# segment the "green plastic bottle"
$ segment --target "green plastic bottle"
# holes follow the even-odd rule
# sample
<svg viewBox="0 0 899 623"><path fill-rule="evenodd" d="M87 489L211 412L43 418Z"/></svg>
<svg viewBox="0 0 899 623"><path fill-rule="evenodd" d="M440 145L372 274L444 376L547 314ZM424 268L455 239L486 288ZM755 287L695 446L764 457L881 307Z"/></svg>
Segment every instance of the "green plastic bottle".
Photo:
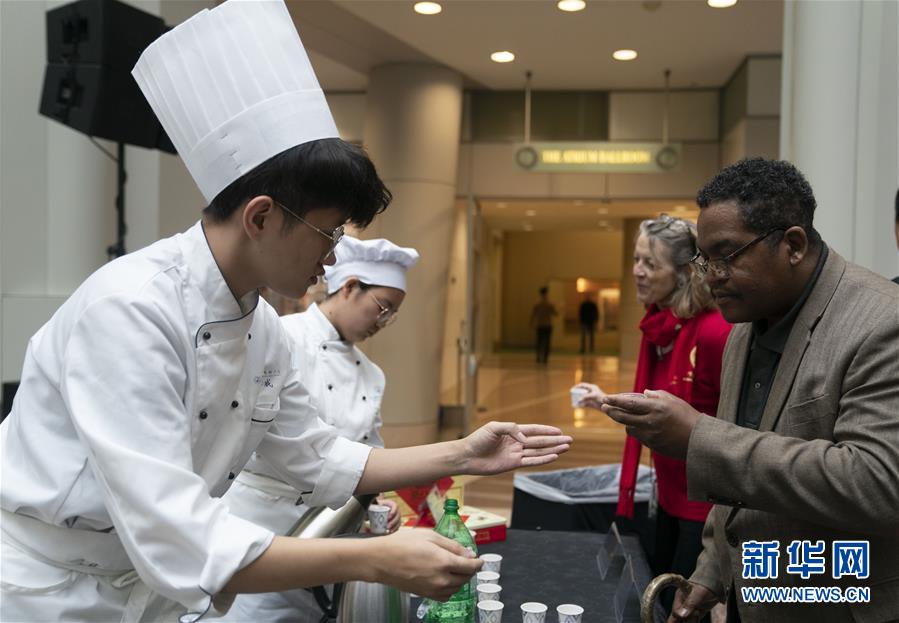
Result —
<svg viewBox="0 0 899 623"><path fill-rule="evenodd" d="M425 623L474 623L476 613L476 581L474 576L470 582L462 586L448 601L443 603L429 600L429 608L425 619ZM454 499L446 499L444 506L444 513L434 530L439 534L456 541L477 555L477 549L470 533L458 513L458 501Z"/></svg>

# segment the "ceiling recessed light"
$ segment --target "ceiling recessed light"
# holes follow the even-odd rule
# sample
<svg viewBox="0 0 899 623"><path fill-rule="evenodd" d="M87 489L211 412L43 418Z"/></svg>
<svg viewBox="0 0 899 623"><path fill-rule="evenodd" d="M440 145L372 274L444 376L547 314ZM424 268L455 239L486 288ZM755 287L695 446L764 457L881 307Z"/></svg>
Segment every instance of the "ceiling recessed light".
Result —
<svg viewBox="0 0 899 623"><path fill-rule="evenodd" d="M708 7L717 8L728 8L734 6L737 2L737 0L707 0Z"/></svg>
<svg viewBox="0 0 899 623"><path fill-rule="evenodd" d="M638 55L636 51L631 49L619 49L614 52L612 56L615 60L624 61L628 61L636 59Z"/></svg>
<svg viewBox="0 0 899 623"><path fill-rule="evenodd" d="M576 200L573 202L575 206L581 206L585 205L585 202L582 200Z"/></svg>
<svg viewBox="0 0 899 623"><path fill-rule="evenodd" d="M442 11L442 7L439 3L430 1L423 1L414 3L414 11L420 14L427 15L434 15L439 13Z"/></svg>
<svg viewBox="0 0 899 623"><path fill-rule="evenodd" d="M512 52L508 51L499 51L491 54L491 60L498 63L506 63L511 62L515 60L515 56Z"/></svg>
<svg viewBox="0 0 899 623"><path fill-rule="evenodd" d="M599 220L598 223L599 226L604 228L608 228L609 226L609 222L605 220Z"/></svg>
<svg viewBox="0 0 899 623"><path fill-rule="evenodd" d="M524 223L523 226L523 230L528 232L533 231L534 228L532 224L528 223Z"/></svg>
<svg viewBox="0 0 899 623"><path fill-rule="evenodd" d="M503 209L507 207L507 204L504 202L500 202L496 205L499 209Z"/></svg>
<svg viewBox="0 0 899 623"><path fill-rule="evenodd" d="M529 217L531 217L536 216L537 212L537 211L533 209L529 209L525 211L525 215Z"/></svg>
<svg viewBox="0 0 899 623"><path fill-rule="evenodd" d="M586 6L585 0L558 0L557 7L561 10L567 12L575 12L583 10Z"/></svg>
<svg viewBox="0 0 899 623"><path fill-rule="evenodd" d="M608 214L608 208L601 207L597 209L597 213L600 215L603 215Z"/></svg>
<svg viewBox="0 0 899 623"><path fill-rule="evenodd" d="M682 205L678 205L674 206L674 211L678 212L682 212L686 210L686 206Z"/></svg>

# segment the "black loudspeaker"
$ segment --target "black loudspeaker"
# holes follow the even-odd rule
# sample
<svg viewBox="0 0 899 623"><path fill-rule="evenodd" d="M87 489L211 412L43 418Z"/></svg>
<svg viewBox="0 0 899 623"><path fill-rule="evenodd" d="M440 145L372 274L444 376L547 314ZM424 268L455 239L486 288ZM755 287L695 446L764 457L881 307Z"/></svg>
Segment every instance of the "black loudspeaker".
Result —
<svg viewBox="0 0 899 623"><path fill-rule="evenodd" d="M143 50L168 29L162 19L115 0L81 0L46 12L48 58L40 104L40 113L88 135L127 144L161 149L172 154L175 150L130 73Z"/></svg>

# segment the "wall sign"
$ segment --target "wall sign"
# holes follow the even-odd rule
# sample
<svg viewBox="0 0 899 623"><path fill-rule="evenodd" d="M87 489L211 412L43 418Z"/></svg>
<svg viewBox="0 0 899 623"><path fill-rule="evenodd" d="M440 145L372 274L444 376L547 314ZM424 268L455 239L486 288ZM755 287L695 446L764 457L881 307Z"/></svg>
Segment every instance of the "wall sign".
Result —
<svg viewBox="0 0 899 623"><path fill-rule="evenodd" d="M538 172L581 172L632 173L670 172L677 168L681 159L681 144L615 142L533 142L520 145L515 152L516 163L523 169Z"/></svg>

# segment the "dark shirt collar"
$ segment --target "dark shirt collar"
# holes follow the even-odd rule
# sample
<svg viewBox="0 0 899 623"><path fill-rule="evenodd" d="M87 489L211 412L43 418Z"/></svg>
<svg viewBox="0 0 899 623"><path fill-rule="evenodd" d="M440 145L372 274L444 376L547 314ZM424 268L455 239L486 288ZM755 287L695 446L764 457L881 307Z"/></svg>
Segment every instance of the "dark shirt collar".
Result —
<svg viewBox="0 0 899 623"><path fill-rule="evenodd" d="M809 297L819 277L828 256L828 246L822 242L820 254L814 270L801 295L789 312L773 326L768 329L766 319L753 321L752 328L755 343L769 350L782 354L796 318Z"/></svg>

